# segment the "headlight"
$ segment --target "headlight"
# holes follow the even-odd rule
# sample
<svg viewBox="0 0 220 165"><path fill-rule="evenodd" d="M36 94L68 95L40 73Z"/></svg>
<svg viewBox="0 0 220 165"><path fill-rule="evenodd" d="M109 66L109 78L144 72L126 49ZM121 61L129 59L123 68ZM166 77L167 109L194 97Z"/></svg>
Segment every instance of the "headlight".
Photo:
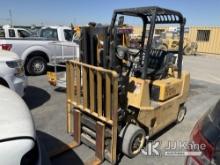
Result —
<svg viewBox="0 0 220 165"><path fill-rule="evenodd" d="M19 76L20 77L24 76L24 72L23 61L21 60L17 60L15 61L7 61L6 63L8 67L16 69L15 70L15 76Z"/></svg>
<svg viewBox="0 0 220 165"><path fill-rule="evenodd" d="M23 67L23 61L21 60L18 60L14 61L6 61L7 66L11 68L19 68Z"/></svg>

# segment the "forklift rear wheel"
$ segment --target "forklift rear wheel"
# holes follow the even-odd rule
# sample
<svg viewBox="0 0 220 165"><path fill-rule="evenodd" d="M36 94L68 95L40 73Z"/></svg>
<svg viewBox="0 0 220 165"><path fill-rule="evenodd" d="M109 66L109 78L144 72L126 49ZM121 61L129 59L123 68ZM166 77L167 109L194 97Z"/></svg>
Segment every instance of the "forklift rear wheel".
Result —
<svg viewBox="0 0 220 165"><path fill-rule="evenodd" d="M123 135L122 148L122 152L130 158L132 158L139 154L139 153L143 147L145 142L145 137L146 135L144 130L138 126L133 124L129 124L128 127L122 130L123 131Z"/></svg>
<svg viewBox="0 0 220 165"><path fill-rule="evenodd" d="M192 54L193 51L191 47L189 46L188 46L184 48L184 54L187 55L192 55L193 53Z"/></svg>
<svg viewBox="0 0 220 165"><path fill-rule="evenodd" d="M186 107L185 106L181 106L178 113L177 120L176 122L178 123L182 122L186 114Z"/></svg>

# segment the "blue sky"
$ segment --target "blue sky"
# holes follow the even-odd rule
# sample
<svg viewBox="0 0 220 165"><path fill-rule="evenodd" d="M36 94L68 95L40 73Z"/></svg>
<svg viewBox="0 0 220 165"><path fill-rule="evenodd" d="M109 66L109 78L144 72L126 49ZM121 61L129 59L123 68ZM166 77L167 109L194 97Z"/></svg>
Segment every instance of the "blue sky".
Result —
<svg viewBox="0 0 220 165"><path fill-rule="evenodd" d="M75 24L86 24L90 21L93 21L103 23L108 23L110 22L113 10L119 8L133 7L150 6L155 5L181 11L183 15L187 18L187 25L216 25L216 26L220 25L220 0L61 0L58 1L52 0L5 0L1 2L0 11L0 24L8 24L8 22L4 19L9 17L9 10L12 10L13 20L14 24L25 25L37 24L38 25L43 23L45 25L69 25L71 22Z"/></svg>

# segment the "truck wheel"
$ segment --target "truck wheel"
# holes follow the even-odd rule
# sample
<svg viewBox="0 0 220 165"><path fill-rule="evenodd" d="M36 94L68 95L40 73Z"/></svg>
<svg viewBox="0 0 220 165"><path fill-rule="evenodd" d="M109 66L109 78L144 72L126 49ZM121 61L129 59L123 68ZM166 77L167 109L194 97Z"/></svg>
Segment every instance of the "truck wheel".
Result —
<svg viewBox="0 0 220 165"><path fill-rule="evenodd" d="M139 154L139 153L143 147L145 142L145 137L146 135L144 130L138 126L137 126L133 124L129 124L127 128L122 129L123 135L124 135L122 141L122 152L130 158L132 158Z"/></svg>
<svg viewBox="0 0 220 165"><path fill-rule="evenodd" d="M189 46L188 46L184 48L184 54L187 55L192 55L192 48Z"/></svg>
<svg viewBox="0 0 220 165"><path fill-rule="evenodd" d="M47 62L46 61L43 57L39 56L33 56L35 57L31 57L28 61L26 65L26 72L27 70L28 74L33 75L41 75L45 73L46 71Z"/></svg>
<svg viewBox="0 0 220 165"><path fill-rule="evenodd" d="M186 107L184 106L180 106L179 111L177 117L176 123L178 123L182 122L186 114Z"/></svg>

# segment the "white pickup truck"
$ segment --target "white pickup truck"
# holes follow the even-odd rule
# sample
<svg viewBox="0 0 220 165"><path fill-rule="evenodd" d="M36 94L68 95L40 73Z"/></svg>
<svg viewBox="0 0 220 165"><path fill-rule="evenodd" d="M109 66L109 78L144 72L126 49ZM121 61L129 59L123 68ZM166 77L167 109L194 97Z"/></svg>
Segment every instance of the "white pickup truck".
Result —
<svg viewBox="0 0 220 165"><path fill-rule="evenodd" d="M25 72L30 75L40 75L46 72L47 63L51 62L54 60L62 62L69 59L78 58L79 56L79 45L73 42L73 32L70 27L60 26L52 26L48 27L45 27L40 30L39 38L27 38L19 39L21 38L14 39L6 38L0 39L0 49L9 50L17 53L24 62Z"/></svg>

